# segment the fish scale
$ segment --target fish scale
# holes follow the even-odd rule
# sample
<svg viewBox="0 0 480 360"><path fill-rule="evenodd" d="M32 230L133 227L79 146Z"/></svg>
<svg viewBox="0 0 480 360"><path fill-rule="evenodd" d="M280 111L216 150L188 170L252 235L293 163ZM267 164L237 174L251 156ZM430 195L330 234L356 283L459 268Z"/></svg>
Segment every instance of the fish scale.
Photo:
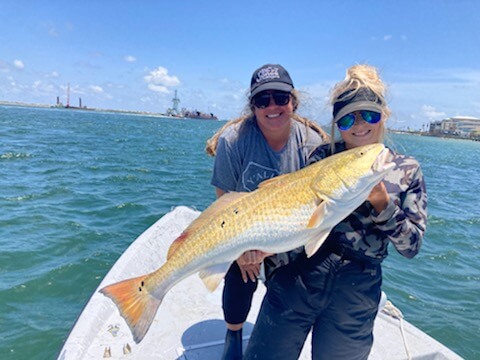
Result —
<svg viewBox="0 0 480 360"><path fill-rule="evenodd" d="M171 245L166 262L155 272L107 286L100 291L114 301L132 331L136 343L140 342L146 334L165 295L171 287L186 277L197 272L210 290L214 290L222 280L231 263L247 250L261 250L268 253L282 253L304 245L307 256L313 255L325 240L331 229L365 201L373 188L395 165L385 163L388 151L382 144L374 144L346 151L329 157L294 173L279 176L263 182L256 191L248 193L226 193L204 211Z"/></svg>

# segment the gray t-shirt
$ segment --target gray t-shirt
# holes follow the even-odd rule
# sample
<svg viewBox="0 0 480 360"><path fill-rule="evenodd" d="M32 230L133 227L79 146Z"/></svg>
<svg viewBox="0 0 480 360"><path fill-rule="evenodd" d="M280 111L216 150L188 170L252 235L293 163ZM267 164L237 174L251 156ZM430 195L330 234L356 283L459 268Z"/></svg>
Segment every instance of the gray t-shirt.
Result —
<svg viewBox="0 0 480 360"><path fill-rule="evenodd" d="M323 141L321 137L316 131L297 121L293 120L290 135L286 146L278 152L271 149L253 117L243 122L230 126L221 135L218 140L212 179L211 184L216 187L227 192L235 191L242 192L247 192L255 190L261 182L279 175L296 171L306 166L309 156ZM301 250L300 248L290 252L269 257L265 259L265 268L266 278L269 279L274 270L280 266L284 265L295 258Z"/></svg>
<svg viewBox="0 0 480 360"><path fill-rule="evenodd" d="M261 182L279 175L296 171L304 167L307 163L309 155L323 142L321 136L314 130L297 121L293 120L289 139L285 147L278 152L271 149L253 117L241 123L233 125L225 130L218 140L217 150L211 183L214 186L227 192L232 191L247 192L255 190Z"/></svg>

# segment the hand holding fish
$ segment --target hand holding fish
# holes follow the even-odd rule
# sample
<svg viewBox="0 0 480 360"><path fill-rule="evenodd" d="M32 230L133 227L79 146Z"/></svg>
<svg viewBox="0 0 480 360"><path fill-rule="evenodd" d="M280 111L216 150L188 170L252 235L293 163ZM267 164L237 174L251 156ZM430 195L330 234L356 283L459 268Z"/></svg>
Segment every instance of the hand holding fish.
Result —
<svg viewBox="0 0 480 360"><path fill-rule="evenodd" d="M106 286L99 291L112 299L132 331L135 343L139 343L145 336L165 295L172 287L186 277L198 272L208 289L212 291L219 286L232 261L257 264L255 268L246 276L258 276L260 262L271 253L283 253L304 245L307 256L311 257L321 246L328 236L332 228L368 199L377 206L382 202L385 207L388 200L383 183L372 190L395 165L386 161L389 151L381 143L356 148L333 155L293 173L278 176L263 182L257 190L245 193L235 192L222 195L182 232L180 236L170 245L166 262L155 271Z"/></svg>
<svg viewBox="0 0 480 360"><path fill-rule="evenodd" d="M267 257L274 254L264 252L257 250L252 250L243 253L237 260L237 263L240 269L243 281L246 283L249 278L253 282L255 282L260 274L260 266L262 261Z"/></svg>
<svg viewBox="0 0 480 360"><path fill-rule="evenodd" d="M373 188L367 200L369 201L378 213L379 213L384 210L387 206L390 199L389 195L383 182L382 180L380 183L373 187Z"/></svg>

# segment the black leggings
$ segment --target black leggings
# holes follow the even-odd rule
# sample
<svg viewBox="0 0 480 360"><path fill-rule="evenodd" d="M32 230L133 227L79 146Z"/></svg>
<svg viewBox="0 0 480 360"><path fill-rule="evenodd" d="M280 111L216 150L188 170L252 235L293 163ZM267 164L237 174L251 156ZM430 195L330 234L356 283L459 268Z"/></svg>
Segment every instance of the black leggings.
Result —
<svg viewBox="0 0 480 360"><path fill-rule="evenodd" d="M254 282L250 280L246 283L243 281L239 267L236 261L231 264L231 266L225 277L225 282L223 292L223 306L224 318L227 323L234 324L239 324L245 322L251 307L253 295L256 290L258 285L258 281Z"/></svg>

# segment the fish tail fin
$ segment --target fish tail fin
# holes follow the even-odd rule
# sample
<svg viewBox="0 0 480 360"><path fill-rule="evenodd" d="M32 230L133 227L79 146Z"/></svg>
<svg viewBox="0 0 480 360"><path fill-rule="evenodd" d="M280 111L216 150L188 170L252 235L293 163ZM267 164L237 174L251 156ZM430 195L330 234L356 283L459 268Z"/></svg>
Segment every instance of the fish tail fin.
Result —
<svg viewBox="0 0 480 360"><path fill-rule="evenodd" d="M106 286L99 291L110 298L117 306L121 315L126 321L133 335L134 340L137 344L143 339L148 330L163 299L163 296L159 297L149 293L145 286L145 280L149 274L126 280Z"/></svg>

